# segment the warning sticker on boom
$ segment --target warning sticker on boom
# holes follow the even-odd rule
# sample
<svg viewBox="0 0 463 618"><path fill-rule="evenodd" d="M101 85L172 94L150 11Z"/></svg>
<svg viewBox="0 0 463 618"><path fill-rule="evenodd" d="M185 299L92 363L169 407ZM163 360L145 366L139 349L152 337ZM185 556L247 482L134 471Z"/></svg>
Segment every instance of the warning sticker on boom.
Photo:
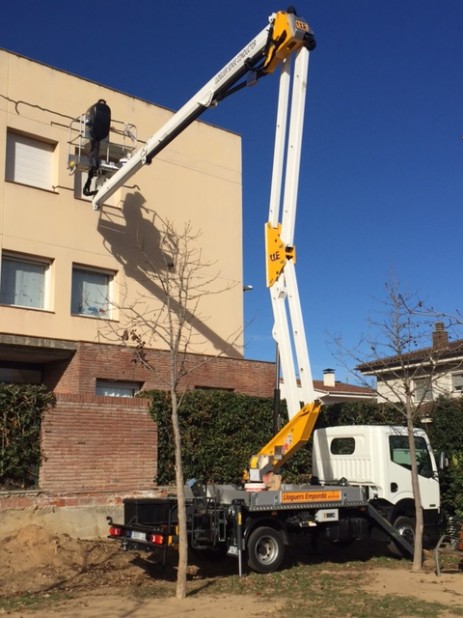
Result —
<svg viewBox="0 0 463 618"><path fill-rule="evenodd" d="M296 491L282 492L281 497L281 502L285 504L296 503L308 503L331 502L341 501L342 495L340 490L329 490L325 491L322 490L318 491Z"/></svg>

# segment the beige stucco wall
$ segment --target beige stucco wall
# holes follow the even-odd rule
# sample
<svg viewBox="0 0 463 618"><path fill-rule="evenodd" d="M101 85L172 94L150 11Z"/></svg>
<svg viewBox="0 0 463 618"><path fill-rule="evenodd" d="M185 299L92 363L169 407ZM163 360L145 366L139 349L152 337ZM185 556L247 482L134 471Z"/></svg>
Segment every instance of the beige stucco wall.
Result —
<svg viewBox="0 0 463 618"><path fill-rule="evenodd" d="M148 166L131 179L131 187L121 189L100 212L95 212L88 201L74 198L74 178L67 169L70 118L78 117L100 98L105 99L111 108L113 119L136 124L138 139L144 141L168 119L172 112L146 102L5 51L0 51L0 155L0 249L52 259L50 305L48 311L1 306L1 332L69 340L97 341L101 334L103 319L72 316L70 312L72 263L107 269L115 273L116 300L128 307L142 294L153 291L136 280L140 250L134 241L142 228L146 241L156 244L157 222L168 218L180 232L188 221L200 235L198 242L202 249L204 262L213 263L211 288L223 292L203 296L197 311L207 326L195 341L196 351L211 354L226 351L217 349L217 342L229 341L234 336L234 345L225 352L231 355L242 354L243 331L242 251L241 141L238 135L197 121L173 142ZM54 164L54 190L48 191L5 181L6 134L9 129L57 143ZM122 326L124 318L120 311L115 314L121 322L116 327Z"/></svg>
<svg viewBox="0 0 463 618"><path fill-rule="evenodd" d="M461 397L461 392L454 390L452 381L453 369L444 369L434 372L429 384L432 391L433 400L441 396ZM405 401L405 387L404 380L399 377L390 375L386 381L381 380L377 382L377 389L379 397L378 401ZM424 368L417 367L416 379L422 379ZM415 389L415 378L409 377L411 388ZM413 401L416 403L424 403L416 401L413 394ZM411 375L412 370L408 371ZM461 373L460 370L455 373Z"/></svg>

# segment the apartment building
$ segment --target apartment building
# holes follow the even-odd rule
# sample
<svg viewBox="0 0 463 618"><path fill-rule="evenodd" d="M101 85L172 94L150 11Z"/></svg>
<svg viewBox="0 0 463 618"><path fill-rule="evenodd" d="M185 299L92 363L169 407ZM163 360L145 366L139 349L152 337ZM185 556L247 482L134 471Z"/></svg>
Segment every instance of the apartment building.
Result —
<svg viewBox="0 0 463 618"><path fill-rule="evenodd" d="M154 273L165 268L175 268L176 254L166 255L162 241L167 222L180 234L189 224L205 265L209 263L209 293L202 294L191 322L189 387L221 388L265 396L273 394L274 364L243 360L242 222L241 141L238 135L197 120L150 164L133 177L133 184L118 190L98 212L93 210L90 197L83 194L93 146L87 132L88 112L97 101L104 101L111 111L110 134L99 146L102 176L118 166L171 116L173 111L0 49L0 239L1 262L0 309L0 382L43 383L57 395L57 407L48 413L43 424L43 446L46 456L40 471L38 489L44 500L93 501L98 494L103 502L130 492L153 489L156 463L156 430L148 415L147 403L132 397L137 391L165 387L169 364L167 343L161 336L146 346L154 372L134 362L133 349L122 340L130 327L128 308L162 308L165 298ZM9 504L19 505L17 495Z"/></svg>

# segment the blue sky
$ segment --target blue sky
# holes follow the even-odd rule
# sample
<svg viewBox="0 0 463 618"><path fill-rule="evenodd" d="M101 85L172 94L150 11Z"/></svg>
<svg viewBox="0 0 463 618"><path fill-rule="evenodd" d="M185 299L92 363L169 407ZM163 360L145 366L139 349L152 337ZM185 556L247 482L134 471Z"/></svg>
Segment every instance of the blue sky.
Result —
<svg viewBox="0 0 463 618"><path fill-rule="evenodd" d="M314 377L321 377L324 367L338 368L338 378L348 377L333 356L332 335L341 335L347 347L354 347L367 327L368 318L377 316L387 283L393 276L437 308L450 313L463 308L459 274L463 258L463 208L463 77L463 1L455 0L302 0L294 5L313 27L319 45L311 55L296 234L298 280ZM4 2L0 24L0 46L42 62L176 110L267 24L268 15L288 6L266 1L180 0L171 3L146 0L66 3L49 0ZM243 141L244 281L255 288L245 295L246 357L274 361L271 307L265 284L262 230L268 210L278 79L270 76L248 91L242 91L203 115L201 119L239 133Z"/></svg>

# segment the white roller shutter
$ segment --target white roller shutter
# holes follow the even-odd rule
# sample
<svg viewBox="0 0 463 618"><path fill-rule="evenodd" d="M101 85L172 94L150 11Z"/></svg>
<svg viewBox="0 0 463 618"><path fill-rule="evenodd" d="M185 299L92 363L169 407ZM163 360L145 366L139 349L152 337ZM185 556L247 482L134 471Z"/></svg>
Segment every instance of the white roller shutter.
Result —
<svg viewBox="0 0 463 618"><path fill-rule="evenodd" d="M54 145L8 131L7 140L6 175L7 180L45 189L52 190L53 181L52 177L53 173L53 154L55 149Z"/></svg>

